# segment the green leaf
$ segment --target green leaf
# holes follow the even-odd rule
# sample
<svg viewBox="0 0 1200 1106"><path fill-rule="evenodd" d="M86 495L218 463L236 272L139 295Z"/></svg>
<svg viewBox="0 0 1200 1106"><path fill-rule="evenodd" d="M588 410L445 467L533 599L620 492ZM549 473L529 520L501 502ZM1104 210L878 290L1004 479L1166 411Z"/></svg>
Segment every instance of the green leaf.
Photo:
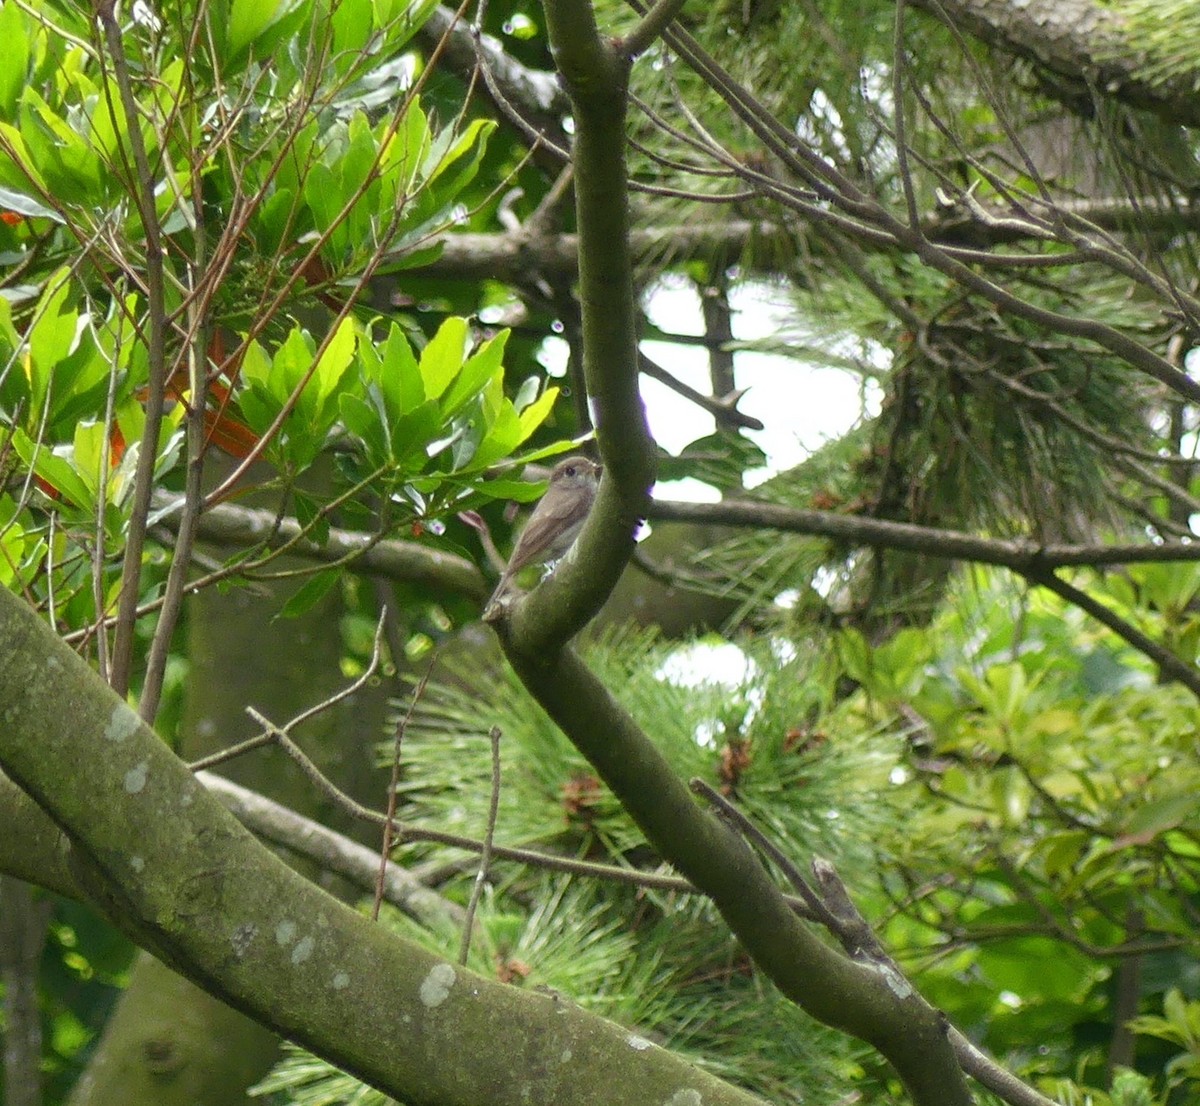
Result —
<svg viewBox="0 0 1200 1106"><path fill-rule="evenodd" d="M545 491L546 483L511 479L484 480L476 490L478 494L493 499L517 502L530 502L540 497Z"/></svg>
<svg viewBox="0 0 1200 1106"><path fill-rule="evenodd" d="M295 618L307 612L320 601L339 580L342 574L340 570L329 569L317 573L308 580L286 601L277 617L283 619Z"/></svg>
<svg viewBox="0 0 1200 1106"><path fill-rule="evenodd" d="M339 0L332 8L331 20L333 28L333 57L338 59L343 70L353 64L354 58L366 44L372 30L373 19L372 0Z"/></svg>
<svg viewBox="0 0 1200 1106"><path fill-rule="evenodd" d="M75 341L78 316L76 312L64 308L70 289L70 271L65 267L57 270L47 281L34 313L34 321L28 333L30 356L30 374L34 416L39 418L48 395L56 366L67 357Z"/></svg>
<svg viewBox="0 0 1200 1106"><path fill-rule="evenodd" d="M1071 868L1087 847L1091 838L1087 832L1080 830L1066 830L1046 836L1040 844L1040 851L1044 853L1043 864L1047 876L1053 877Z"/></svg>
<svg viewBox="0 0 1200 1106"><path fill-rule="evenodd" d="M76 471L87 484L94 496L102 485L101 465L107 435L103 423L92 421L78 423L75 429L73 443L73 456Z"/></svg>
<svg viewBox="0 0 1200 1106"><path fill-rule="evenodd" d="M59 223L64 222L59 213L25 194L5 187L0 186L0 209L31 217L44 217ZM8 10L8 6L0 8L0 12Z"/></svg>
<svg viewBox="0 0 1200 1106"><path fill-rule="evenodd" d="M254 381L239 393L238 402L241 413L250 429L260 436L268 429L278 412L279 408L266 388Z"/></svg>
<svg viewBox="0 0 1200 1106"><path fill-rule="evenodd" d="M382 394L389 419L394 423L407 412L416 408L427 398L420 368L407 338L399 326L393 322L383 351L380 381Z"/></svg>
<svg viewBox="0 0 1200 1106"><path fill-rule="evenodd" d="M693 441L683 448L678 457L664 456L660 462L659 479L664 480L692 477L722 490L736 490L742 487L744 474L749 470L763 467L766 463L766 456L758 445L736 431L718 430L713 433Z"/></svg>
<svg viewBox="0 0 1200 1106"><path fill-rule="evenodd" d="M323 232L328 230L334 223L344 204L341 188L332 170L325 164L319 162L310 166L303 185L303 195L306 203L312 213L317 230Z"/></svg>
<svg viewBox="0 0 1200 1106"><path fill-rule="evenodd" d="M227 60L237 59L275 23L296 6L294 0L232 0L226 32Z"/></svg>
<svg viewBox="0 0 1200 1106"><path fill-rule="evenodd" d="M407 110L401 126L395 134L396 145L392 148L399 158L399 163L402 168L400 176L402 187L409 191L418 178L419 170L426 156L432 140L427 120L418 103L414 101Z"/></svg>
<svg viewBox="0 0 1200 1106"><path fill-rule="evenodd" d="M241 366L240 374L244 382L252 382L260 384L265 388L270 377L272 362L262 345L256 340L252 340L245 346Z"/></svg>
<svg viewBox="0 0 1200 1106"><path fill-rule="evenodd" d="M4 43L5 58L0 70L0 113L8 117L12 117L20 93L26 84L31 41L34 28L15 3L0 4L0 42Z"/></svg>
<svg viewBox="0 0 1200 1106"><path fill-rule="evenodd" d="M393 426L391 432L391 448L393 458L400 464L417 452L425 449L442 431L443 425L437 403L430 399L400 418Z"/></svg>
<svg viewBox="0 0 1200 1106"><path fill-rule="evenodd" d="M469 335L469 327L466 319L454 316L446 319L422 352L419 363L426 397L431 400L439 398L462 368Z"/></svg>
<svg viewBox="0 0 1200 1106"><path fill-rule="evenodd" d="M47 544L36 530L31 512L27 509L18 511L16 503L10 495L4 493L0 498L0 587L17 588L28 585L38 573L48 548Z"/></svg>
<svg viewBox="0 0 1200 1106"><path fill-rule="evenodd" d="M1189 792L1150 801L1140 805L1126 821L1123 827L1124 834L1142 841L1152 839L1182 824L1200 811L1200 794Z"/></svg>
<svg viewBox="0 0 1200 1106"><path fill-rule="evenodd" d="M442 417L449 418L478 395L490 380L497 374L503 374L501 364L509 332L503 331L482 344L476 353L468 359L450 387L441 398Z"/></svg>
<svg viewBox="0 0 1200 1106"><path fill-rule="evenodd" d="M505 401L475 454L472 464L472 468L479 469L484 468L509 455L520 443L522 439L521 421L515 410L509 402Z"/></svg>
<svg viewBox="0 0 1200 1106"><path fill-rule="evenodd" d="M356 329L353 319L347 316L342 321L334 335L327 345L318 363L313 382L316 384L316 404L319 409L323 409L337 390L353 360L356 341Z"/></svg>
<svg viewBox="0 0 1200 1106"><path fill-rule="evenodd" d="M437 198L442 205L450 205L477 174L487 148L487 141L498 124L491 120L475 119L457 140L453 142L435 164L428 166L429 173L426 184L431 185L437 181ZM453 166L454 171L446 175ZM463 157L469 153L469 160Z"/></svg>
<svg viewBox="0 0 1200 1106"><path fill-rule="evenodd" d="M94 340L94 332L88 328L83 331L78 347L55 367L53 378L53 397L51 405L51 436L56 439L70 433L75 423L84 418L96 418L102 409L110 381L111 362Z"/></svg>
<svg viewBox="0 0 1200 1106"><path fill-rule="evenodd" d="M428 265L437 260L444 251L444 242L439 241L428 245L405 247L405 242L424 241L427 236L423 230L420 234L403 236L395 245L386 265L380 268L379 272L396 273L407 269L418 268Z"/></svg>
<svg viewBox="0 0 1200 1106"><path fill-rule="evenodd" d="M290 332L273 357L270 375L267 382L272 395L277 399L281 406L286 403L312 369L315 350L310 335L297 325ZM315 407L315 395L307 385L297 397L295 410L305 410L310 417Z"/></svg>
<svg viewBox="0 0 1200 1106"><path fill-rule="evenodd" d="M46 188L43 176L37 166L36 160L21 131L10 123L0 120L0 137L3 141L4 156L0 156L0 173L4 173L1 178L10 186L15 186L19 190L30 186L30 182L38 191L45 192Z"/></svg>
<svg viewBox="0 0 1200 1106"><path fill-rule="evenodd" d="M258 226L256 246L263 256L273 256L286 241L294 241L302 229L296 222L296 194L291 188L279 188L258 208L256 217Z"/></svg>
<svg viewBox="0 0 1200 1106"><path fill-rule="evenodd" d="M319 546L324 546L328 541L330 526L328 516L321 513L319 506L313 498L297 490L293 490L293 499L297 521L305 531L307 539Z"/></svg>
<svg viewBox="0 0 1200 1106"><path fill-rule="evenodd" d="M29 108L20 113L22 133L50 192L69 203L83 204L103 202L115 184L96 148L30 88L26 88L22 98L23 106Z"/></svg>
<svg viewBox="0 0 1200 1106"><path fill-rule="evenodd" d="M550 387L535 401L524 409L519 416L519 436L516 444L520 444L527 440L532 434L544 421L551 411L560 391L558 387Z"/></svg>
<svg viewBox="0 0 1200 1106"><path fill-rule="evenodd" d="M22 460L38 476L63 497L64 501L81 510L90 511L94 509L95 496L78 474L70 461L56 454L46 447L36 445L21 429L15 429L12 438L13 446Z"/></svg>
<svg viewBox="0 0 1200 1106"><path fill-rule="evenodd" d="M562 440L534 449L511 458L511 462L514 468L537 462L572 451L590 439L590 435L586 435L577 439L571 440Z"/></svg>
<svg viewBox="0 0 1200 1106"><path fill-rule="evenodd" d="M437 6L439 0L374 0L376 26L387 32L387 40L392 50L396 50L411 38L427 20Z"/></svg>
<svg viewBox="0 0 1200 1106"><path fill-rule="evenodd" d="M387 430L379 411L363 397L344 392L338 399L340 416L348 431L360 439L366 451L368 460L374 468L388 463L392 456Z"/></svg>
<svg viewBox="0 0 1200 1106"><path fill-rule="evenodd" d="M858 630L846 629L837 634L835 639L839 660L847 676L871 690L874 690L874 669L872 651L864 636Z"/></svg>

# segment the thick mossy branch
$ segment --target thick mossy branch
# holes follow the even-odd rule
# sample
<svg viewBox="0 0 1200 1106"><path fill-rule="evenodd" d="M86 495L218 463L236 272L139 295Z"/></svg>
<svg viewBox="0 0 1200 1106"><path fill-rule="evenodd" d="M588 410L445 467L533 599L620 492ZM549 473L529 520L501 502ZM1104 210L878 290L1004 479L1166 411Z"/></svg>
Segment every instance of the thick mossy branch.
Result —
<svg viewBox="0 0 1200 1106"><path fill-rule="evenodd" d="M555 996L529 992L473 975L374 924L301 877L250 835L118 696L17 597L0 588L0 768L60 826L71 843L70 868L94 900L125 932L210 992L355 1075L414 1106L518 1106L530 1102L599 1106L675 1101L754 1106L757 1099Z"/></svg>

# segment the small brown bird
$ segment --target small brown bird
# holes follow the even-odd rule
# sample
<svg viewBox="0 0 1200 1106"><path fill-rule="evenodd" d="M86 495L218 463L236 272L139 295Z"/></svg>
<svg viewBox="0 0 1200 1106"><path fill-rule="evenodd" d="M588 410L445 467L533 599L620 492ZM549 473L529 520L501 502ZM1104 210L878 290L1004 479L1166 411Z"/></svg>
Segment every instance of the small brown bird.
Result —
<svg viewBox="0 0 1200 1106"><path fill-rule="evenodd" d="M508 564L483 614L484 621L495 621L507 606L514 575L527 566L555 561L567 554L582 528L594 501L602 466L582 456L572 456L558 463L551 473L548 489L538 503L516 544Z"/></svg>

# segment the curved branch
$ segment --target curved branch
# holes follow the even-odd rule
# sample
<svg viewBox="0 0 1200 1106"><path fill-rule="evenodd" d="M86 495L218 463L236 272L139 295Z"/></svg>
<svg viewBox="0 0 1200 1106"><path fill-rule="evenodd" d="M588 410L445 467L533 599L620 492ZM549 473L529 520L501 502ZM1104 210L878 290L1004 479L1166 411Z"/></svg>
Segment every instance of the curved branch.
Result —
<svg viewBox="0 0 1200 1106"><path fill-rule="evenodd" d="M454 1106L520 1106L531 1101L578 1106L640 1106L643 1102L701 1101L719 1106L761 1106L760 1101L658 1048L646 1048L626 1031L555 996L505 985L456 967L346 907L292 870L237 822L126 704L17 597L0 588L0 702L6 707L0 733L0 766L61 829L70 843L69 865L76 880L131 937L212 993L355 1075L403 1100Z"/></svg>
<svg viewBox="0 0 1200 1106"><path fill-rule="evenodd" d="M454 71L464 82L470 84L478 63L486 64L490 78L500 95L520 110L526 122L560 144L566 144L567 138L562 128L562 120L569 110L569 104L554 73L528 68L512 58L497 39L487 34L475 35L471 28L449 6L437 5L420 28L419 35L430 49L442 48L441 63Z"/></svg>
<svg viewBox="0 0 1200 1106"><path fill-rule="evenodd" d="M547 659L510 653L510 660L537 701L580 749L646 835L655 849L712 900L756 963L789 998L819 1020L870 1042L894 1064L917 1106L962 1106L972 1101L940 1017L911 986L875 965L845 956L812 933L795 914L744 841L727 826L703 810L636 722L569 648Z"/></svg>
<svg viewBox="0 0 1200 1106"><path fill-rule="evenodd" d="M637 387L637 348L625 170L626 62L598 33L589 0L546 0L549 36L575 110L576 138L573 157L580 242L580 277L585 375L605 471L593 510L572 556L497 627L509 660L529 691L591 763L660 854L709 895L755 961L790 999L824 1022L871 1042L893 1063L917 1104L960 1105L971 1101L963 1074L948 1043L944 1021L909 985L829 947L797 917L745 843L725 825L701 809L644 732L564 642L587 621L610 592L633 550L632 531L648 506L655 457Z"/></svg>
<svg viewBox="0 0 1200 1106"><path fill-rule="evenodd" d="M940 558L993 565L1014 571L1038 586L1045 587L1092 616L1158 665L1165 675L1177 680L1200 698L1200 671L1083 591L1054 575L1054 568L1144 562L1200 561L1200 542L1165 542L1158 545L1039 545L1028 540L985 539L965 533L829 512L801 510L774 504L729 500L715 505L654 501L650 517L698 523L772 529L836 539L860 545L906 550Z"/></svg>
<svg viewBox="0 0 1200 1106"><path fill-rule="evenodd" d="M1040 544L1030 539L1004 539L832 511L800 509L767 502L732 499L713 504L652 499L646 516L653 520L745 529L771 529L808 536L825 537L857 545L921 553L927 556L997 566L1024 573L1073 567L1096 567L1145 563L1187 563L1200 561L1200 541L1165 541L1157 543ZM297 539L301 530L295 519L282 519L269 511L222 504L203 515L199 536L213 544L237 548L289 546L289 555L319 563L343 563L351 571L415 583L476 599L484 599L489 588L480 570L468 559L413 542L378 538L365 532L331 529L325 545ZM167 516L158 523L170 529L171 519Z"/></svg>
<svg viewBox="0 0 1200 1106"><path fill-rule="evenodd" d="M579 244L579 297L581 305L584 376L604 469L595 504L571 557L513 613L511 624L501 627L509 654L535 657L557 650L589 621L613 590L634 549L634 533L646 510L655 469L655 453L637 383L637 308L634 295L625 151L628 61L600 35L588 0L553 0L545 6L550 42L573 105L576 130L572 159Z"/></svg>

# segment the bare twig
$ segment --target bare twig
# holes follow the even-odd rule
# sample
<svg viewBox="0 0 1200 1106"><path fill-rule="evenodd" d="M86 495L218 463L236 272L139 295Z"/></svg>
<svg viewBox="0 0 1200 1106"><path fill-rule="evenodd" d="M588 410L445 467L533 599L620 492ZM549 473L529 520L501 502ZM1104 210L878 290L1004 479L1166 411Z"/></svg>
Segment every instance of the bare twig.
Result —
<svg viewBox="0 0 1200 1106"><path fill-rule="evenodd" d="M1196 696L1200 698L1200 670L1195 664L1184 661L1169 649L1154 640L1096 599L1047 570L1022 573L1032 582L1046 588L1073 605L1083 610L1123 639L1154 662L1164 675L1181 683Z"/></svg>
<svg viewBox="0 0 1200 1106"><path fill-rule="evenodd" d="M543 870L631 885L647 890L689 894L702 894L692 883L678 876L586 861L533 849L492 844L491 851L494 858L518 863ZM262 734L194 764L204 766L225 761L267 745L277 745L300 766L303 772L338 809L364 824L384 827L390 822L385 814L362 805L333 784L284 732L252 709L252 715L263 728ZM398 842L417 841L443 845L476 854L483 850L483 842L474 838L392 820L393 839ZM805 916L806 907L798 899L792 898L788 901L798 914Z"/></svg>
<svg viewBox="0 0 1200 1106"><path fill-rule="evenodd" d="M286 737L289 732L353 696L372 680L380 664L383 629L383 616L381 615L374 634L372 655L363 672L347 686L301 712L281 728L268 721L254 707L247 707L247 713L263 726L263 732L235 745L189 763L188 767L194 772L206 770L241 756L253 750L276 742L280 734Z"/></svg>
<svg viewBox="0 0 1200 1106"><path fill-rule="evenodd" d="M870 926L858 910L832 864L820 859L813 861L813 872L833 922L833 931L844 947L857 949L891 972L900 980L906 979L895 960L888 954ZM949 1042L963 1071L977 1080L1011 1106L1058 1106L1052 1100L1041 1094L1000 1065L969 1041L960 1031L947 1024Z"/></svg>
<svg viewBox="0 0 1200 1106"><path fill-rule="evenodd" d="M375 534L332 528L322 544L304 539L302 526L295 519L283 518L273 511L223 504L206 512L199 522L198 537L213 544L241 548L262 544L271 549L286 548L293 556L328 564L341 563L355 571L415 583L430 588L481 598L487 595L487 585L480 571L466 558L415 542L387 539ZM178 525L172 512L166 511L159 522L174 529Z"/></svg>
<svg viewBox="0 0 1200 1106"><path fill-rule="evenodd" d="M377 920L383 893L383 882L392 846L400 771L403 738L414 711L424 692L437 659L437 654L435 650L424 673L412 694L404 714L398 718L394 736L390 783L388 788L385 819L383 829L378 878L372 912L372 920ZM386 613L381 616L380 627L382 631Z"/></svg>
<svg viewBox="0 0 1200 1106"><path fill-rule="evenodd" d="M175 548L163 594L163 602L148 653L139 707L140 716L151 726L157 714L173 635L182 607L203 498L202 484L206 442L205 412L208 394L208 327L203 305L193 299L190 306L194 317L188 350L189 390L186 423L186 469L183 505L179 517ZM192 167L193 225L194 254L189 265L189 284L192 289L203 282L206 265L206 248L201 165L194 163Z"/></svg>
<svg viewBox="0 0 1200 1106"><path fill-rule="evenodd" d="M813 875L820 893L813 890L797 869L775 844L740 810L703 781L696 779L690 782L692 790L717 807L719 811L779 865L807 903L815 907L814 914L853 958L872 962L888 977L890 986L912 990L912 986L852 901L848 891L831 863L818 858L812 862ZM1053 1102L1000 1066L947 1023L949 1042L962 1069L1012 1106L1056 1106Z"/></svg>
<svg viewBox="0 0 1200 1106"><path fill-rule="evenodd" d="M130 683L142 562L165 399L167 314L165 303L164 255L155 197L155 184L142 135L142 120L132 86L132 79L115 13L115 0L102 0L95 9L104 34L123 110L128 141L135 168L134 195L146 238L145 273L148 320L147 358L149 371L144 426L136 470L131 517L126 534L117 619L109 681L118 694L126 694Z"/></svg>
<svg viewBox="0 0 1200 1106"><path fill-rule="evenodd" d="M341 876L365 892L372 893L377 883L378 856L376 852L258 793L210 772L199 772L197 777L209 791L215 793L240 821L258 836L292 853L306 857L327 871ZM460 925L464 913L461 907L430 890L412 873L395 863L389 863L384 884L384 898L403 912L420 920L429 921L435 918L447 918Z"/></svg>
<svg viewBox="0 0 1200 1106"><path fill-rule="evenodd" d="M487 823L475 877L464 923L459 956L459 963L465 966L468 959L476 912L490 868L499 808L501 777L500 744L501 734L499 727L493 726L489 733L491 749L492 775Z"/></svg>
<svg viewBox="0 0 1200 1106"><path fill-rule="evenodd" d="M760 420L737 410L736 405L742 394L736 391L723 396L707 396L679 380L643 352L639 351L639 368L642 373L659 382L713 415L720 424L731 425L754 430L764 430L764 425Z"/></svg>
<svg viewBox="0 0 1200 1106"><path fill-rule="evenodd" d="M775 843L764 833L738 807L705 781L694 777L689 784L692 791L701 796L719 811L722 816L741 834L767 855L778 866L807 907L810 916L836 933L836 922L823 901L812 889L799 870Z"/></svg>

